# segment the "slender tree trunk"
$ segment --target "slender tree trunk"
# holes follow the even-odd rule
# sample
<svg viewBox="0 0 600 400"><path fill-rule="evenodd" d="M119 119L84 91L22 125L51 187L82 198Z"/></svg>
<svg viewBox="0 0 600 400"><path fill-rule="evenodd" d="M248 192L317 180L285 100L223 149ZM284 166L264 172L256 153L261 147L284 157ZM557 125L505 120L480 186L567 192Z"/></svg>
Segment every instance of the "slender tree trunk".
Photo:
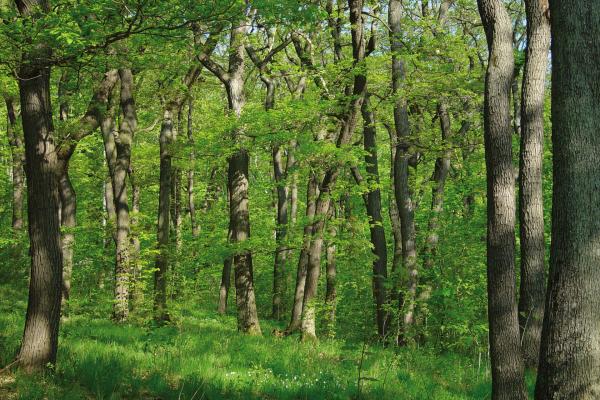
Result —
<svg viewBox="0 0 600 400"><path fill-rule="evenodd" d="M160 322L168 321L170 319L167 308L167 274L169 267L169 256L171 204L172 173L171 164L171 148L176 136L173 118L172 104L165 109L159 138L160 148L160 175L159 198L157 230L157 236L158 252L155 264L156 269L154 276L154 319Z"/></svg>
<svg viewBox="0 0 600 400"><path fill-rule="evenodd" d="M330 212L330 219L328 229L329 237L326 246L326 283L325 306L326 313L325 320L325 324L327 335L332 339L335 335L335 325L337 300L336 279L337 270L336 257L337 246L335 240L337 233L337 228L334 220L337 216L335 207L331 207Z"/></svg>
<svg viewBox="0 0 600 400"><path fill-rule="evenodd" d="M538 365L545 296L545 248L542 180L542 163L543 157L545 85L550 43L550 23L547 17L548 5L547 0L526 0L527 24L527 48L522 87L521 136L519 194L519 209L521 256L521 272L519 306L519 321L522 336L521 343L525 365L534 368Z"/></svg>
<svg viewBox="0 0 600 400"><path fill-rule="evenodd" d="M192 233L193 237L197 237L199 234L199 226L197 225L195 208L194 191L195 165L195 155L193 131L193 96L188 96L188 109L187 128L188 144L190 147L190 153L189 157L190 165L188 172L188 204Z"/></svg>
<svg viewBox="0 0 600 400"><path fill-rule="evenodd" d="M368 175L369 187L375 187L375 189L368 191L366 197L366 204L367 214L369 218L370 232L370 236L373 247L372 251L375 258L373 262L373 295L376 307L376 321L378 333L381 339L385 337L387 329L386 323L388 322L387 313L385 307L387 300L386 290L387 272L387 246L381 211L381 192L379 188L379 175L376 136L375 116L373 111L370 107L369 95L367 93L362 108L362 112L364 124L364 142L366 170Z"/></svg>
<svg viewBox="0 0 600 400"><path fill-rule="evenodd" d="M221 281L219 294L218 313L225 314L227 310L227 303L230 286L231 274L232 261L232 257L227 257L224 261Z"/></svg>
<svg viewBox="0 0 600 400"><path fill-rule="evenodd" d="M62 296L63 304L70 299L71 279L73 267L73 250L75 239L73 230L76 226L76 209L77 203L75 191L70 180L68 169L69 165L69 160L59 160L60 170L59 184L60 206L60 219L62 230L63 277L62 290Z"/></svg>
<svg viewBox="0 0 600 400"><path fill-rule="evenodd" d="M313 220L315 216L316 200L318 196L318 177L313 173L311 173L307 186L306 217L307 221L303 231L303 245L299 257L294 295L294 300L292 308L290 323L286 329L286 334L291 334L301 328L301 322L306 281L308 261L308 253L312 236L312 228Z"/></svg>
<svg viewBox="0 0 600 400"><path fill-rule="evenodd" d="M523 364L520 347L515 281L515 203L510 102L510 94L513 71L512 27L510 18L501 0L478 0L479 10L488 41L489 59L486 74L484 112L484 133L487 176L487 251L488 307L490 351L492 369L492 396L493 400L508 399L525 399Z"/></svg>
<svg viewBox="0 0 600 400"><path fill-rule="evenodd" d="M141 260L140 258L141 248L139 229L140 199L141 193L141 188L137 179L136 171L130 163L130 167L128 173L132 191L132 202L131 225L132 231L130 236L131 250L131 283L132 287L130 291L130 308L132 309L141 303L143 292L140 285L141 273Z"/></svg>
<svg viewBox="0 0 600 400"><path fill-rule="evenodd" d="M282 316L284 307L285 281L286 277L286 261L288 253L287 246L285 242L288 226L288 189L285 181L286 175L283 160L283 150L281 146L277 145L272 148L272 155L275 181L277 193L276 237L276 250L274 268L272 317L279 320Z"/></svg>
<svg viewBox="0 0 600 400"><path fill-rule="evenodd" d="M17 124L13 98L5 97L7 113L7 134L11 153L12 193L12 228L16 231L22 230L24 226L23 219L23 212L25 185L25 173L24 169L25 161L25 156L23 140L21 136L17 131Z"/></svg>
<svg viewBox="0 0 600 400"><path fill-rule="evenodd" d="M600 164L597 159L600 152L600 114L597 109L600 96L600 9L596 1L563 2L552 0L550 6L552 41L552 116L553 176L552 239L550 255L550 269L541 344L540 360L535 395L535 399L570 400L597 399L600 394L600 271L600 192Z"/></svg>
<svg viewBox="0 0 600 400"><path fill-rule="evenodd" d="M330 193L334 186L340 171L337 166L332 166L327 170L321 183L319 196L316 201L314 222L312 228L312 239L309 247L308 256L307 276L304 294L302 320L302 340L311 340L316 339L316 299L320 270L324 223L330 206ZM366 90L367 78L363 72L355 74L349 103L340 127L336 141L336 146L341 147L348 144L354 133ZM353 57L355 66L363 63L365 55L365 46L362 15L363 0L348 0L350 14Z"/></svg>
<svg viewBox="0 0 600 400"><path fill-rule="evenodd" d="M113 308L113 319L118 322L123 322L128 318L129 308L130 258L130 241L129 237L130 229L130 221L127 188L127 175L130 167L131 149L133 137L137 124L133 94L133 76L130 69L119 69L119 75L121 84L120 99L122 114L118 133L115 138L116 152L116 159L114 170L113 186L116 217L116 251L115 274L115 300Z"/></svg>
<svg viewBox="0 0 600 400"><path fill-rule="evenodd" d="M416 232L414 218L414 208L409 183L409 161L411 157L407 140L410 134L406 100L398 97L394 105L394 122L396 137L396 152L394 160L394 191L401 222L401 229L403 262L408 278L406 293L403 297L404 323L404 329L414 323L414 308L417 285L416 240ZM402 49L401 6L401 0L390 0L388 20L391 31L392 67L392 90L395 95L401 88L405 77L404 64L397 54Z"/></svg>
<svg viewBox="0 0 600 400"><path fill-rule="evenodd" d="M424 261L424 268L431 273L435 263L439 238L438 232L439 228L439 219L443 210L444 192L446 180L450 169L452 151L448 146L448 142L452 134L450 117L444 100L439 100L437 107L437 115L440 121L440 128L443 145L445 147L442 154L436 158L433 175L431 179L433 182L431 207L428 225L428 230L423 257ZM431 281L428 279L424 282L422 291L419 297L420 308L424 313L428 313L428 301L431 295L432 288Z"/></svg>
<svg viewBox="0 0 600 400"><path fill-rule="evenodd" d="M28 223L30 242L31 270L28 303L23 336L17 360L25 371L42 370L50 363L54 364L56 360L61 304L62 270L63 266L62 261L60 222L58 218L59 200L58 182L59 170L52 119L52 113L50 89L50 68L42 63L50 57L50 52L44 45L40 45L23 54L21 67L18 73L21 109L25 146L28 207ZM43 11L48 12L49 4L41 1L17 2L21 15L29 15L35 6L40 6Z"/></svg>

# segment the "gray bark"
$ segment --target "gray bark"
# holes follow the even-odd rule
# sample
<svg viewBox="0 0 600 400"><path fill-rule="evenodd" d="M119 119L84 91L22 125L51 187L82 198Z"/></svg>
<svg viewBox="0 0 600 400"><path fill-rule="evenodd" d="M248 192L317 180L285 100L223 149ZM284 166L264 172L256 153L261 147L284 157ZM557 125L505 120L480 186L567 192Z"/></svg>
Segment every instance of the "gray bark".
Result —
<svg viewBox="0 0 600 400"><path fill-rule="evenodd" d="M525 399L526 395L524 383L523 362L520 349L515 280L515 202L514 175L512 161L512 134L511 125L510 94L514 68L511 20L501 0L478 0L479 10L487 38L489 54L485 85L484 120L484 134L487 177L487 251L488 307L490 353L492 370L492 396L493 400L508 399Z"/></svg>
<svg viewBox="0 0 600 400"><path fill-rule="evenodd" d="M552 0L550 6L552 41L552 129L553 163L552 236L550 256L550 267L535 398L539 400L572 400L595 399L600 397L600 192L600 165L598 157L600 153L600 114L597 107L600 93L600 9L596 1L563 2Z"/></svg>

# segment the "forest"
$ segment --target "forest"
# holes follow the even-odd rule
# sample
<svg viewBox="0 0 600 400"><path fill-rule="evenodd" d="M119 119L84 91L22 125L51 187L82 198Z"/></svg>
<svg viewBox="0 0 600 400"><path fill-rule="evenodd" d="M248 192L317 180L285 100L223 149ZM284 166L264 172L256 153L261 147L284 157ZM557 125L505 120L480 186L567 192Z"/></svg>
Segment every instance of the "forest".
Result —
<svg viewBox="0 0 600 400"><path fill-rule="evenodd" d="M600 399L600 1L591 0L0 0L0 339L0 399L353 399L402 399L585 400Z"/></svg>

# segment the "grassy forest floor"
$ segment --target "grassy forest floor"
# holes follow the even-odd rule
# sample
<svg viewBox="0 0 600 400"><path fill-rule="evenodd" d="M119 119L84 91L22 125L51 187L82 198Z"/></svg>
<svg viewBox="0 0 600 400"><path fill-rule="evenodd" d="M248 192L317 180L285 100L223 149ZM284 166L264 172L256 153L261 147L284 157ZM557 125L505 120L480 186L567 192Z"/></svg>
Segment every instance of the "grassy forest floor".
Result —
<svg viewBox="0 0 600 400"><path fill-rule="evenodd" d="M331 339L309 344L300 343L297 336L282 338L271 333L284 324L262 319L263 337L250 337L238 334L234 315L221 316L211 309L202 309L190 304L175 311L176 317L170 325L158 328L142 320L118 327L108 319L99 317L92 307L93 299L87 299L91 305L78 307L62 322L57 368L41 376L28 376L12 371L0 373L0 399L8 399L229 399L484 399L490 396L490 373L475 360L452 354L438 354L423 348L385 349L375 345ZM0 365L6 365L14 357L21 337L27 297L25 287L16 288L5 282L0 287ZM358 389L359 373L361 385Z"/></svg>

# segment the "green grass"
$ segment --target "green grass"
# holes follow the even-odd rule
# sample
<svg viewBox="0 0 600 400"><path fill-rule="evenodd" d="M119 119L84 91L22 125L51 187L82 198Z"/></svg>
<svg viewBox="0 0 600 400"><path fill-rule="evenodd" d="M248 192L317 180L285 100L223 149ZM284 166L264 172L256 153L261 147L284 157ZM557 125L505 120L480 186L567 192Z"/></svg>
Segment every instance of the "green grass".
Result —
<svg viewBox="0 0 600 400"><path fill-rule="evenodd" d="M324 340L318 343L301 343L296 336L281 338L270 333L282 324L262 319L263 337L249 337L237 333L234 315L221 316L211 310L193 304L177 310L174 324L157 328L140 320L138 324L118 325L78 309L62 324L57 368L42 375L27 376L15 371L0 377L0 398L15 399L321 399L481 399L489 397L489 378L484 367L478 368L476 360L450 354L437 354L428 349L406 348L398 350L382 348L376 345L366 345L363 356L363 343L338 340ZM9 363L17 350L22 330L26 296L23 291L0 286L0 366ZM360 394L357 385L361 358L362 362Z"/></svg>

